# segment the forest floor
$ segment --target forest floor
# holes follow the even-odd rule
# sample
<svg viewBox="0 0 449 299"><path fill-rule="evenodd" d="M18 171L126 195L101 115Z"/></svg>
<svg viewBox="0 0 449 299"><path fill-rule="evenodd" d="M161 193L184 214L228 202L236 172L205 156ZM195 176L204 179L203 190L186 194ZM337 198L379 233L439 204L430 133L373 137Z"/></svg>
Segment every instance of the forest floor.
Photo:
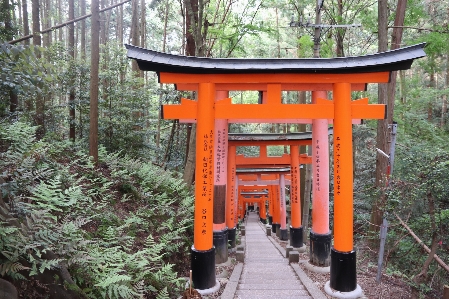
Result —
<svg viewBox="0 0 449 299"><path fill-rule="evenodd" d="M357 283L361 288L366 298L373 299L383 299L387 298L402 299L408 299L412 297L411 288L401 277L386 274L383 270L380 284L376 283L377 270L377 257L363 246L359 245L357 249ZM300 266L310 279L314 282L316 286L320 288L327 298L333 298L325 293L324 288L325 283L330 280L330 274L317 273L309 270L304 266L304 263L300 263ZM300 253L299 260L309 260L309 244L306 244L307 248L306 252ZM282 246L286 246L286 242L282 242L274 235L271 236Z"/></svg>
<svg viewBox="0 0 449 299"><path fill-rule="evenodd" d="M374 254L362 246L358 246L357 271L357 282L364 292L365 298L374 299L387 299L391 298L398 299L408 299L412 297L411 287L400 277L393 275L389 275L383 272L380 284L376 283L377 267L377 263L372 262L378 259ZM326 294L324 290L325 283L330 280L330 274L315 273L306 269L303 263L300 263L300 266L303 270L315 284L316 286L320 288L327 298L333 298ZM227 280L220 279L221 277L225 277L229 278L236 263L234 262L225 268L226 273L223 273L223 268L217 268L217 277L221 284L220 291L215 294L201 297L205 299L218 299L223 291ZM300 260L309 260L309 252L300 253ZM286 242L281 242L273 233L273 237L282 247L286 248ZM425 297L430 299L431 297Z"/></svg>

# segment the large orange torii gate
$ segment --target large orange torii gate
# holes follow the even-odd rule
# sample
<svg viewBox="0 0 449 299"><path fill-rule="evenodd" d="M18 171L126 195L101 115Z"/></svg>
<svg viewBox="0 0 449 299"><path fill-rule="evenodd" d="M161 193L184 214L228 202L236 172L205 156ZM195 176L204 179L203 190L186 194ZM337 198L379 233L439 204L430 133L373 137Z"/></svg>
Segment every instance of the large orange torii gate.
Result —
<svg viewBox="0 0 449 299"><path fill-rule="evenodd" d="M216 286L213 239L214 157L215 121L219 119L269 120L304 119L334 119L334 245L331 251L330 278L330 287L341 292L353 292L358 288L356 276L356 255L353 244L353 180L352 141L352 119L380 119L385 117L385 105L370 105L367 99L351 101L351 91L356 84L389 83L391 71L409 69L414 59L424 57L423 44L413 46L387 52L364 56L327 59L213 59L170 55L127 45L129 57L136 60L141 70L158 72L159 83L184 84L197 84L197 101L182 99L180 105L164 105L163 110L164 119L197 119L194 231L194 244L192 248L191 265L195 287L202 290ZM217 99L217 87L226 84L230 86L228 90L236 90L235 86L243 84L262 84L266 93L266 100L264 104L232 104L231 99ZM286 84L297 84L302 86L303 90L331 90L333 94L333 101L317 98L314 104L282 104L281 93Z"/></svg>

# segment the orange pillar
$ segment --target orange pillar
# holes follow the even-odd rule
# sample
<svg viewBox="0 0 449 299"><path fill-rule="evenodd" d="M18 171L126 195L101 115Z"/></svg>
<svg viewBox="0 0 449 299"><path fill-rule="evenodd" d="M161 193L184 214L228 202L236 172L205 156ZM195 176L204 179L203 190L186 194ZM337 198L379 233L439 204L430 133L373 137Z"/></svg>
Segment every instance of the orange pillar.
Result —
<svg viewBox="0 0 449 299"><path fill-rule="evenodd" d="M235 182L234 195L234 207L237 214L236 218L235 216L234 219L234 227L238 227L237 226L239 222L239 219L241 219L239 211L238 200L239 200L238 191L238 178L236 174L234 177ZM234 150L234 154L235 156L235 152ZM236 167L233 168L236 169Z"/></svg>
<svg viewBox="0 0 449 299"><path fill-rule="evenodd" d="M236 167L235 162L236 146L229 146L228 149L227 172L227 181L226 204L226 225L228 229L228 241L232 251L236 245L235 239L236 233L236 224L237 212L235 202L237 198L236 195Z"/></svg>
<svg viewBox="0 0 449 299"><path fill-rule="evenodd" d="M279 185L275 185L273 188L273 215L272 232L277 233L278 230L280 230L280 189Z"/></svg>
<svg viewBox="0 0 449 299"><path fill-rule="evenodd" d="M300 174L299 151L299 146L290 146L291 166L291 182L290 193L291 215L290 238L290 245L295 248L301 248L303 245L303 229L301 219L302 213L300 195Z"/></svg>
<svg viewBox="0 0 449 299"><path fill-rule="evenodd" d="M274 198L273 185L269 185L271 186L268 186L268 199L269 205L268 203L269 211L268 224L272 225L273 221L274 209Z"/></svg>
<svg viewBox="0 0 449 299"><path fill-rule="evenodd" d="M215 122L214 118L215 110L215 85L212 83L200 83L198 90L196 145L195 198L194 225L194 244L192 248L191 262L192 276L193 282L196 288L201 289L207 289L212 287L216 284L215 273L215 249L213 246L213 204L214 192L213 188L214 178L214 130Z"/></svg>
<svg viewBox="0 0 449 299"><path fill-rule="evenodd" d="M334 94L334 143L333 147L334 153L334 246L331 250L330 279L330 287L341 292L349 292L353 291L357 288L356 269L356 253L353 249L353 164L352 141L351 92L351 84L347 83L335 83L333 88Z"/></svg>
<svg viewBox="0 0 449 299"><path fill-rule="evenodd" d="M330 256L332 235L329 229L329 160L328 119L314 119L312 122L312 160L313 178L312 197L312 229L310 233L310 263L316 266L328 267L330 262ZM325 99L328 97L326 91L312 91L312 103L316 103L318 98Z"/></svg>
<svg viewBox="0 0 449 299"><path fill-rule="evenodd" d="M260 221L265 224L266 224L266 202L267 196L263 194L262 199L259 203L260 207L259 212Z"/></svg>
<svg viewBox="0 0 449 299"><path fill-rule="evenodd" d="M213 243L215 247L215 255L216 263L219 264L226 262L228 258L228 231L226 227L226 191L227 169L228 136L228 124L226 119L216 119L215 124L214 153L214 165L215 169L214 186L214 200L213 223ZM216 100L228 97L227 96L227 92L217 92Z"/></svg>
<svg viewBox="0 0 449 299"><path fill-rule="evenodd" d="M285 185L285 174L280 174L280 181L279 186L280 194L280 234L279 236L280 240L288 240L288 233L286 223L286 217L287 219L286 212L286 206Z"/></svg>

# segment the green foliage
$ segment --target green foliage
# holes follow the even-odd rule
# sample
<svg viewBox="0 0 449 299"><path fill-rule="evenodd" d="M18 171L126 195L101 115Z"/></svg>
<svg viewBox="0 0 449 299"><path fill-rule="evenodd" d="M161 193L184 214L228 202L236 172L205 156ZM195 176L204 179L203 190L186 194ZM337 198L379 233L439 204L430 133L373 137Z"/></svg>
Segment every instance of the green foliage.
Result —
<svg viewBox="0 0 449 299"><path fill-rule="evenodd" d="M0 68L3 70L0 78L0 118L8 115L10 96L12 94L28 98L29 105L33 104L32 98L37 94L42 94L47 92L48 85L43 83L49 83L52 77L49 74L52 68L50 64L45 64L36 58L35 52L44 52L41 48L30 46L32 47L16 46L2 43L0 46ZM24 106L18 106L16 110L22 110Z"/></svg>
<svg viewBox="0 0 449 299"><path fill-rule="evenodd" d="M185 259L190 244L192 229L193 198L181 180L173 177L172 173L161 170L152 164L100 150L100 155L104 168L99 172L85 153L77 150L77 145L59 142L52 144L42 141L36 142L33 136L36 129L19 122L1 127L1 140L8 143L7 150L2 155L1 169L8 188L3 197L8 199L9 205L2 208L3 213L10 216L0 219L4 222L0 227L0 273L17 279L26 278L22 273L33 275L66 264L74 280L89 298L141 298L150 293L163 299L171 295L182 287L183 280L178 277L171 262ZM134 192L121 195L117 190L119 185L129 185ZM128 205L127 215L117 214L114 205ZM48 259L46 253L51 250L57 257ZM15 165L20 166L20 171L16 170ZM14 220L19 226L13 225Z"/></svg>

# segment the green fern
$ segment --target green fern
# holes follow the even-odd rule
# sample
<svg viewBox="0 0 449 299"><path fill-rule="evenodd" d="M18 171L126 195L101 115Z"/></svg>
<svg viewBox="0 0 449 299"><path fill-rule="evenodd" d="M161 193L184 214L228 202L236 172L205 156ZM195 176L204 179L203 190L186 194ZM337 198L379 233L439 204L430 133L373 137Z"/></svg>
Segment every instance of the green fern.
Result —
<svg viewBox="0 0 449 299"><path fill-rule="evenodd" d="M5 261L0 264L0 274L3 276L7 275L11 275L12 273L16 273L22 270L27 270L31 268L24 266L20 263L19 262Z"/></svg>

